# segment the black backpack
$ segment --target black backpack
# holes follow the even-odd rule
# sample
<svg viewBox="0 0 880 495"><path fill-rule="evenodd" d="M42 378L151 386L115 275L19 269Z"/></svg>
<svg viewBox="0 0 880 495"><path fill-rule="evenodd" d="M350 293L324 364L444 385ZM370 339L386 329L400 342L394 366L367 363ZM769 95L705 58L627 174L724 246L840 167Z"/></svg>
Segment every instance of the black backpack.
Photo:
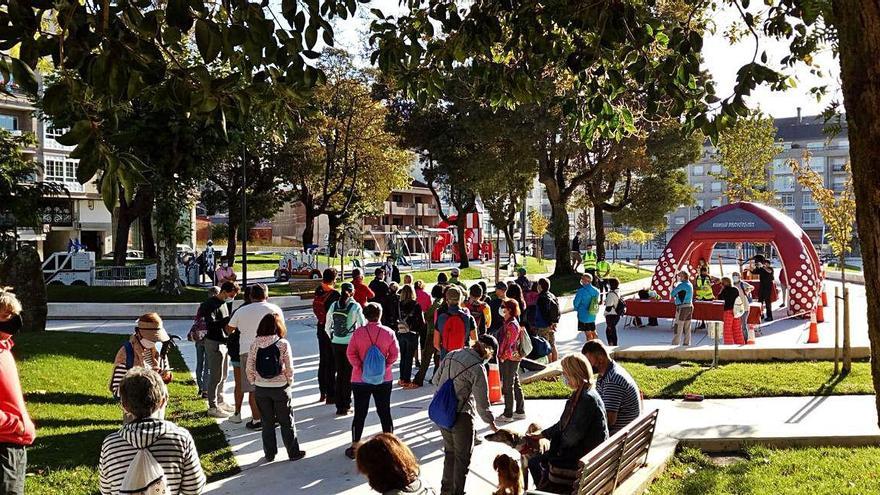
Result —
<svg viewBox="0 0 880 495"><path fill-rule="evenodd" d="M560 310L559 306L558 301L553 295L549 293L545 293L548 301L546 305L547 312L544 316L548 323L554 323L559 322L560 318Z"/></svg>
<svg viewBox="0 0 880 495"><path fill-rule="evenodd" d="M256 352L255 361L255 368L258 375L265 379L270 379L276 377L282 373L281 352L277 345L280 340L279 338L271 345L263 348L259 348Z"/></svg>
<svg viewBox="0 0 880 495"><path fill-rule="evenodd" d="M623 299L618 295L618 301L615 307L615 311L617 315L623 317L626 313L626 305ZM615 292L614 290L615 294L617 294L616 290Z"/></svg>

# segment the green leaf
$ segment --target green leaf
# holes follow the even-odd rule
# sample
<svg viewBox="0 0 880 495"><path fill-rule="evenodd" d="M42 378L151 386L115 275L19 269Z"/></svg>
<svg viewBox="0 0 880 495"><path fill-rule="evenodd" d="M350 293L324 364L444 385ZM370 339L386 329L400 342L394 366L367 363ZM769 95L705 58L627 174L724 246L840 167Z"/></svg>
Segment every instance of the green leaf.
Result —
<svg viewBox="0 0 880 495"><path fill-rule="evenodd" d="M81 120L76 122L68 132L63 135L56 138L56 141L60 144L66 146L74 146L78 144L86 138L91 133L92 129L91 121L87 120Z"/></svg>
<svg viewBox="0 0 880 495"><path fill-rule="evenodd" d="M110 211L114 211L118 201L118 190L116 178L105 173L105 174L101 182L101 196L106 208Z"/></svg>
<svg viewBox="0 0 880 495"><path fill-rule="evenodd" d="M94 177L98 170L98 161L92 154L81 158L76 170L77 181L81 184L86 184Z"/></svg>
<svg viewBox="0 0 880 495"><path fill-rule="evenodd" d="M214 61L220 52L221 44L221 37L211 27L207 21L200 19L196 21L195 28L196 41L198 49L204 61L209 64Z"/></svg>
<svg viewBox="0 0 880 495"><path fill-rule="evenodd" d="M36 75L29 65L17 58L13 58L11 61L11 70L15 83L27 92L31 94L36 94L38 90Z"/></svg>
<svg viewBox="0 0 880 495"><path fill-rule="evenodd" d="M305 32L305 40L307 48L311 49L315 47L317 40L318 32L317 23L310 23Z"/></svg>
<svg viewBox="0 0 880 495"><path fill-rule="evenodd" d="M177 28L181 31L186 32L192 27L193 21L193 14L189 7L187 0L169 0L166 9L166 20L168 24Z"/></svg>

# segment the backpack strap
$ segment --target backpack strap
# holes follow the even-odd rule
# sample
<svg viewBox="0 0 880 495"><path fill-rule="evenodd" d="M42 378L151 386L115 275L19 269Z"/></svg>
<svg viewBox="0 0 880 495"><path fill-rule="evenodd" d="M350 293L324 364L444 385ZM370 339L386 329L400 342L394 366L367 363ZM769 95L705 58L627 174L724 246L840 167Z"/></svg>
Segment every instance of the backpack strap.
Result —
<svg viewBox="0 0 880 495"><path fill-rule="evenodd" d="M134 351L133 346L130 341L126 341L123 346L125 350L126 356L126 368L131 369L134 364Z"/></svg>

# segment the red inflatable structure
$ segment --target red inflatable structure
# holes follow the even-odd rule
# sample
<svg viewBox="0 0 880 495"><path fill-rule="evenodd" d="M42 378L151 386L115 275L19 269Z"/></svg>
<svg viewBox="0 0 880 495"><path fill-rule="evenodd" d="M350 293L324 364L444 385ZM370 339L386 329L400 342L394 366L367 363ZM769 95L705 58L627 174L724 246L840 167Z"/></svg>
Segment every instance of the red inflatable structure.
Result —
<svg viewBox="0 0 880 495"><path fill-rule="evenodd" d="M677 273L684 268L694 276L700 259L710 260L715 245L720 242L735 243L743 242L768 243L774 245L781 259L783 268L779 278L788 295L789 314L810 312L817 303L822 284L821 265L811 240L794 220L777 210L762 204L747 202L739 202L712 209L689 222L672 237L659 260L652 279L652 288L662 299L668 299Z"/></svg>
<svg viewBox="0 0 880 495"><path fill-rule="evenodd" d="M478 212L468 214L465 232L465 241L468 260L477 259L483 256L492 257L492 252L491 243L484 243L482 237L482 230ZM433 262L440 262L442 254L448 245L452 245L452 256L454 261L459 261L458 245L455 241L452 233L447 232L439 234L432 250L431 258ZM457 217L453 215L449 217L449 222L441 221L436 227L443 229L450 228L454 228Z"/></svg>

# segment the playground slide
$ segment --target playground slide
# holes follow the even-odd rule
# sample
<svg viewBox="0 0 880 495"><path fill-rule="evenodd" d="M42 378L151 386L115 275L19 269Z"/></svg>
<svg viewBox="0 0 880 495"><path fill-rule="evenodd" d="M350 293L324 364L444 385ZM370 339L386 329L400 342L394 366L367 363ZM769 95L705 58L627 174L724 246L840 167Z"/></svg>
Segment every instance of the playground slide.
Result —
<svg viewBox="0 0 880 495"><path fill-rule="evenodd" d="M431 258L432 262L440 262L442 254L446 248L447 245L452 242L452 235L448 233L440 233L434 245L432 251Z"/></svg>

